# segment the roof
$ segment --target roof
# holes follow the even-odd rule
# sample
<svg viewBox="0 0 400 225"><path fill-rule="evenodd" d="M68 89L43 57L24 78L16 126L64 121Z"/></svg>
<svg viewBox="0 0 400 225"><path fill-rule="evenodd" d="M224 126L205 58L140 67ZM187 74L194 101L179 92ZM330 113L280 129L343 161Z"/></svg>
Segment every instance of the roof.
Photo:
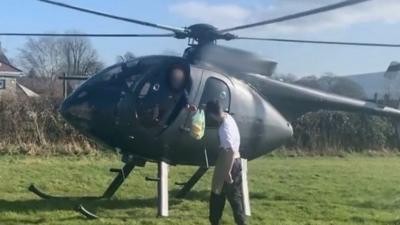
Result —
<svg viewBox="0 0 400 225"><path fill-rule="evenodd" d="M24 86L19 83L17 83L17 87L21 88L20 89L26 96L31 97L41 97L38 94L28 88Z"/></svg>
<svg viewBox="0 0 400 225"><path fill-rule="evenodd" d="M2 52L1 44L0 42L0 63L10 64L9 60L8 59L5 55L3 51Z"/></svg>
<svg viewBox="0 0 400 225"><path fill-rule="evenodd" d="M4 74L8 72L9 73L22 73L22 71L15 67L9 64L2 62L0 62L0 74L4 73Z"/></svg>
<svg viewBox="0 0 400 225"><path fill-rule="evenodd" d="M2 50L1 46L1 42L0 45L0 76L6 76L10 77L17 76L22 76L23 74L21 70L12 65L11 64L9 60L6 56Z"/></svg>

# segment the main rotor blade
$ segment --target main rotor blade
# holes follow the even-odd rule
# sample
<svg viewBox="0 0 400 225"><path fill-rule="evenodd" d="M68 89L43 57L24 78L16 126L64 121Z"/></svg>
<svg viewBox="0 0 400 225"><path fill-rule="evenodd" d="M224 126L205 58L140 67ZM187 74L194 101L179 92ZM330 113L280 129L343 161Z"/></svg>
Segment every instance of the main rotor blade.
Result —
<svg viewBox="0 0 400 225"><path fill-rule="evenodd" d="M394 44L378 43L348 42L325 41L309 40L288 39L267 38L246 37L238 37L234 39L243 40L250 40L265 41L284 42L299 43L320 44L337 45L358 46L379 47L400 47L400 44Z"/></svg>
<svg viewBox="0 0 400 225"><path fill-rule="evenodd" d="M370 0L347 0L341 2L321 7L305 11L280 17L273 19L262 21L255 23L238 26L226 29L220 30L222 32L229 32L237 30L249 28L259 26L276 23L299 18L317 14L345 7L364 2L368 1Z"/></svg>
<svg viewBox="0 0 400 225"><path fill-rule="evenodd" d="M38 1L58 6L75 10L83 12L100 16L114 19L127 22L143 25L145 26L157 28L170 31L177 32L184 32L184 28L179 28L168 26L157 24L139 20L123 17L118 16L101 12L87 9L74 6L50 0L38 0Z"/></svg>
<svg viewBox="0 0 400 225"><path fill-rule="evenodd" d="M0 36L28 36L49 37L173 37L176 35L174 34L99 34L101 33L95 34L76 34L70 33L72 34L67 33L67 34L46 33L0 33Z"/></svg>

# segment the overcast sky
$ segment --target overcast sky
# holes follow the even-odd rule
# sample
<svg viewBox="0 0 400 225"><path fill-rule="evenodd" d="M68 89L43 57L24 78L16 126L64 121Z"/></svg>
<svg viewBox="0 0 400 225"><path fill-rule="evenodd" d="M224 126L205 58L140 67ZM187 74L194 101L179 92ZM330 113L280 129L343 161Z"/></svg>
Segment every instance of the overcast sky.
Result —
<svg viewBox="0 0 400 225"><path fill-rule="evenodd" d="M182 27L201 22L210 23L220 28L224 28L283 15L332 3L339 0L240 0L236 1L214 0L203 1L163 0L140 1L126 0L62 0L67 3L128 17L174 26ZM350 41L400 43L400 0L372 0L372 1L347 8L290 22L286 22L255 29L246 29L237 34L249 36L309 39L316 39L330 41ZM400 61L400 48L380 48L333 46L261 42L253 41L236 41L226 42L220 41L221 44L253 51L278 62L278 73L292 73L300 76L314 74L319 75L329 71L341 75L381 71L385 70L391 61ZM70 30L77 30L88 33L163 33L163 31L99 17L56 7L32 0L1 0L0 27L0 32L57 32L61 33ZM137 55L159 54L168 51L182 52L186 46L186 41L163 38L158 39L150 38L111 38L107 39L93 38L94 47L98 49L101 59L107 64L115 63L116 56L130 50ZM17 58L19 48L23 47L27 38L19 37L0 37L0 40L9 55L13 58Z"/></svg>

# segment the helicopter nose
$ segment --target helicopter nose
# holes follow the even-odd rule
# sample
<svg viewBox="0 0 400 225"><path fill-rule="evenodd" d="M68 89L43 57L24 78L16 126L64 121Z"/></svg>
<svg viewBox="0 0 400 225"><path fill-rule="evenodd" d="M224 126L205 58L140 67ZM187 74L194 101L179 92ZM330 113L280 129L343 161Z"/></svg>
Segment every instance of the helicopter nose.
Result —
<svg viewBox="0 0 400 225"><path fill-rule="evenodd" d="M84 92L74 93L64 100L59 110L60 114L71 124L75 127L79 129L87 128L87 124L91 120L92 114L92 110L88 103L88 102L85 98L85 92L83 91Z"/></svg>

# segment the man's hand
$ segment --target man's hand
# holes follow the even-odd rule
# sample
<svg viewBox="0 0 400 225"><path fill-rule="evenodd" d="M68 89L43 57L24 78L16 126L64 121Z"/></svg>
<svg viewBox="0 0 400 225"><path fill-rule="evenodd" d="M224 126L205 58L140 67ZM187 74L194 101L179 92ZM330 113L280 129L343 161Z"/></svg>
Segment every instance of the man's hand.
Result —
<svg viewBox="0 0 400 225"><path fill-rule="evenodd" d="M191 112L196 112L197 110L197 109L196 105L188 104L186 107L187 110Z"/></svg>
<svg viewBox="0 0 400 225"><path fill-rule="evenodd" d="M224 179L226 183L231 184L234 182L232 178L230 171L228 174L226 174Z"/></svg>

